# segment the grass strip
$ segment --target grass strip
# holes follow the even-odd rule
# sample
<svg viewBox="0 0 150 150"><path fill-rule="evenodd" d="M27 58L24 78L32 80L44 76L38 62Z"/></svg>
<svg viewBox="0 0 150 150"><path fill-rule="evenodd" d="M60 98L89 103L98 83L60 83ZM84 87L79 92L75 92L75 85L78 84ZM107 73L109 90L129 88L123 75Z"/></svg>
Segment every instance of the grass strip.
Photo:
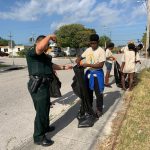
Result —
<svg viewBox="0 0 150 150"><path fill-rule="evenodd" d="M138 83L131 92L126 92L124 96L124 108L119 112L118 113L117 117L115 118L113 122L112 131L111 135L107 138L100 144L99 149L100 150L150 150L150 69L145 69L139 74L138 79Z"/></svg>

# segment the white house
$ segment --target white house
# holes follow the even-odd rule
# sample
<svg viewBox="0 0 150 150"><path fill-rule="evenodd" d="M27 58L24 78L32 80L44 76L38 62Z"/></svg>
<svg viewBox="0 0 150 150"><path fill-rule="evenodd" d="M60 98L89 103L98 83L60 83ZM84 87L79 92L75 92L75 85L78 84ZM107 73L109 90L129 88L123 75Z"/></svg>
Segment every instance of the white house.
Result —
<svg viewBox="0 0 150 150"><path fill-rule="evenodd" d="M7 53L10 55L12 55L13 52L13 56L18 56L17 53L18 52L26 48L28 46L21 45L17 45L12 48L14 49L12 49L8 46L0 46L0 51Z"/></svg>

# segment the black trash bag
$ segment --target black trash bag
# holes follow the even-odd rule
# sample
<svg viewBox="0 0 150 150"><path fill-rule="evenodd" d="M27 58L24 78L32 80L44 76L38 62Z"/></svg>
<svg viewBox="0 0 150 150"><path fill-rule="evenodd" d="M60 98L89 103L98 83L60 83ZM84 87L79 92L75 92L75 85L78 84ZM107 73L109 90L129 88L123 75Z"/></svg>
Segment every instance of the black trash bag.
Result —
<svg viewBox="0 0 150 150"><path fill-rule="evenodd" d="M76 66L73 67L73 68L75 75L73 78L72 88L75 94L81 99L81 103L79 112L77 116L78 122L79 120L78 127L89 127L93 126L96 119L95 114L90 104L90 100L88 91L87 86L85 81L84 68L82 67L80 67L76 65Z"/></svg>
<svg viewBox="0 0 150 150"><path fill-rule="evenodd" d="M81 91L79 87L80 86L78 81L77 80L75 76L73 78L73 83L71 85L74 92L81 100L81 95L82 95Z"/></svg>
<svg viewBox="0 0 150 150"><path fill-rule="evenodd" d="M83 114L85 115L78 114L77 118L79 123L78 124L78 128L87 127L92 127L94 125L95 121L96 120L95 115L91 115L87 113Z"/></svg>
<svg viewBox="0 0 150 150"><path fill-rule="evenodd" d="M117 87L121 87L120 88L122 87L121 80L121 68L118 62L116 60L114 63L114 74L115 80Z"/></svg>
<svg viewBox="0 0 150 150"><path fill-rule="evenodd" d="M50 93L50 97L52 97L57 98L62 96L60 89L61 87L61 83L58 77L53 73L52 77L53 79L54 80L50 81L50 85L49 89Z"/></svg>

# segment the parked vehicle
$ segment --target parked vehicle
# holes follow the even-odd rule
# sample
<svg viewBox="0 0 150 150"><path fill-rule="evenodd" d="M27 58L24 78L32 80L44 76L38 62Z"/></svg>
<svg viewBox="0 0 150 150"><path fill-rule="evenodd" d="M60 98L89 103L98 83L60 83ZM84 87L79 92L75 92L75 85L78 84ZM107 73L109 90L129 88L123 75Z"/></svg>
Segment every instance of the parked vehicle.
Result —
<svg viewBox="0 0 150 150"><path fill-rule="evenodd" d="M5 56L9 56L9 54L4 52L0 51L0 56L3 56L1 57Z"/></svg>
<svg viewBox="0 0 150 150"><path fill-rule="evenodd" d="M66 47L68 48L64 51L66 55L67 56L76 56L76 49L74 48Z"/></svg>
<svg viewBox="0 0 150 150"><path fill-rule="evenodd" d="M81 48L78 50L78 54L79 56L83 54L82 53L88 48L84 47L82 48Z"/></svg>
<svg viewBox="0 0 150 150"><path fill-rule="evenodd" d="M55 48L53 48L55 49L51 51L50 54L52 57L61 57L65 56L65 54L62 50L61 52L61 48L57 47Z"/></svg>

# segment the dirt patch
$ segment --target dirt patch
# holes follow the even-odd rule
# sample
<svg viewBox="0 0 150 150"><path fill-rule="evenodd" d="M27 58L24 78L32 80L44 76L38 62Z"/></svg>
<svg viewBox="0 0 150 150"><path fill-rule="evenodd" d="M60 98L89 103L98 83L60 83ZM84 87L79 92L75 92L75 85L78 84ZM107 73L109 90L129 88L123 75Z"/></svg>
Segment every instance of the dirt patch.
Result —
<svg viewBox="0 0 150 150"><path fill-rule="evenodd" d="M125 118L126 114L128 110L131 99L131 94L129 93L125 93L123 100L124 100L124 106L122 110L118 112L116 117L113 121L112 126L112 131L110 136L105 139L101 144L100 142L99 149L100 150L113 150L116 143L117 138L119 134L122 124Z"/></svg>

